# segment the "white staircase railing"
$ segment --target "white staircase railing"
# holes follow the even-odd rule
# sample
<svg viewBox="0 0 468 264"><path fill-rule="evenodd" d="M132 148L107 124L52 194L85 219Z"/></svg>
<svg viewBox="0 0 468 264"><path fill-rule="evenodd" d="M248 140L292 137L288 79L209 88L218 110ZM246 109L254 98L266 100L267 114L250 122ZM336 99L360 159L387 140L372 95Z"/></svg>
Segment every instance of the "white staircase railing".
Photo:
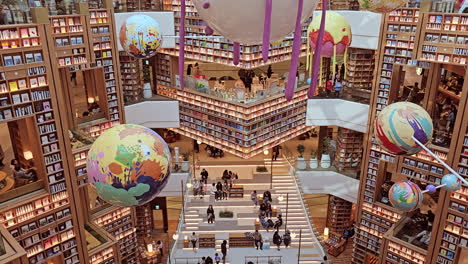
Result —
<svg viewBox="0 0 468 264"><path fill-rule="evenodd" d="M308 220L307 222L310 229L313 233L313 240L319 248L322 257L326 255L325 251L324 251L322 243L322 239L320 239L320 234L316 229L311 218L310 213L309 207L307 206L305 202L303 189L299 179L297 175L296 174L296 170L294 165L294 161L290 161L283 153L283 157L287 162L290 168L290 173L293 177L295 184L296 189L300 197L300 201L306 213Z"/></svg>

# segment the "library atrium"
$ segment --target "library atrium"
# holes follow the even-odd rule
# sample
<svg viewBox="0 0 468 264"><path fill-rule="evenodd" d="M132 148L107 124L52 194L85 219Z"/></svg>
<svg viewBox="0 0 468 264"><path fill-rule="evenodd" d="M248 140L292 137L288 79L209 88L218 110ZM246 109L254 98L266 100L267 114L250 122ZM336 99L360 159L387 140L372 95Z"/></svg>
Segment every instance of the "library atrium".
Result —
<svg viewBox="0 0 468 264"><path fill-rule="evenodd" d="M468 264L468 81L468 0L28 0L2 0L0 10L0 264L408 264Z"/></svg>

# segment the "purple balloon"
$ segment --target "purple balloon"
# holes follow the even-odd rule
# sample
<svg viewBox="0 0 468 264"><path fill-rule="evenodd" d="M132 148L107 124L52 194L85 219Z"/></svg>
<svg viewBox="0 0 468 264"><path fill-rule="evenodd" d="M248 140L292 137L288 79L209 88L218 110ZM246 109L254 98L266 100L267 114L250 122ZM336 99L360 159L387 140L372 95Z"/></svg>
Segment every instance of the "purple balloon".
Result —
<svg viewBox="0 0 468 264"><path fill-rule="evenodd" d="M436 191L436 187L433 185L428 185L427 184L426 189L429 193L435 193Z"/></svg>
<svg viewBox="0 0 468 264"><path fill-rule="evenodd" d="M208 9L210 6L210 2L207 1L203 3L203 7L204 9Z"/></svg>
<svg viewBox="0 0 468 264"><path fill-rule="evenodd" d="M240 56L240 43L238 42L234 42L233 45L233 63L234 65L238 65L239 64Z"/></svg>
<svg viewBox="0 0 468 264"><path fill-rule="evenodd" d="M214 32L212 28L208 26L206 26L205 29L205 34L210 35L212 35Z"/></svg>
<svg viewBox="0 0 468 264"><path fill-rule="evenodd" d="M184 88L184 72L185 64L184 66L185 61L184 57L185 43L185 27L186 9L186 5L185 1L181 1L181 8L180 23L179 32L180 36L179 43L179 56L178 60L179 66L179 72L180 86L183 91Z"/></svg>
<svg viewBox="0 0 468 264"><path fill-rule="evenodd" d="M293 45L292 49L291 62L287 85L285 91L285 98L289 101L293 98L296 79L296 75L298 66L298 62L300 53L301 39L301 21L303 6L303 0L298 0L298 10L296 20L296 25L294 35Z"/></svg>

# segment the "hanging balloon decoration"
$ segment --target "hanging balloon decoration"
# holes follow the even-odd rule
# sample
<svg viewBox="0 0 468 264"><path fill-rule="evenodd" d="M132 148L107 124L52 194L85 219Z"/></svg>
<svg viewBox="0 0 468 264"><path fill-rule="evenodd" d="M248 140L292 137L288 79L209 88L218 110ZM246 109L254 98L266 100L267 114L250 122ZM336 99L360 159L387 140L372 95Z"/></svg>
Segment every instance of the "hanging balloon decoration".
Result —
<svg viewBox="0 0 468 264"><path fill-rule="evenodd" d="M323 70L321 66L323 61L320 59L320 66L315 64L311 55L321 57L332 58L332 66L333 76L335 76L335 72L336 56L344 54L345 65L346 64L347 50L351 43L352 37L351 27L345 17L335 12L330 11L325 14L325 23L322 41L319 41L319 37L321 22L323 15L320 15L310 23L307 33L308 38L307 53L307 68L310 74L313 68L320 67L320 75L319 84L322 85L322 74ZM318 47L322 46L319 53ZM313 81L318 81L312 77ZM309 94L313 96L315 94Z"/></svg>
<svg viewBox="0 0 468 264"><path fill-rule="evenodd" d="M409 0L390 0L392 1L386 0L358 0L359 3L362 9L365 10L373 12L382 13L388 13L405 5L408 1Z"/></svg>
<svg viewBox="0 0 468 264"><path fill-rule="evenodd" d="M162 36L160 31L161 29L159 23L151 17L146 15L133 15L124 20L120 30L119 39L121 45L127 53L139 59L146 59L155 55L162 44Z"/></svg>
<svg viewBox="0 0 468 264"><path fill-rule="evenodd" d="M395 155L412 155L424 150L452 173L442 176L442 184L436 186L428 184L423 192L418 185L410 181L398 182L393 185L389 191L389 200L393 206L403 212L408 212L416 209L420 206L423 193L435 193L437 189L443 188L447 191L458 191L463 183L467 187L468 182L429 149L425 146L431 142L433 131L432 119L422 106L407 102L399 102L386 106L378 115L374 123L374 135L381 147L385 150Z"/></svg>

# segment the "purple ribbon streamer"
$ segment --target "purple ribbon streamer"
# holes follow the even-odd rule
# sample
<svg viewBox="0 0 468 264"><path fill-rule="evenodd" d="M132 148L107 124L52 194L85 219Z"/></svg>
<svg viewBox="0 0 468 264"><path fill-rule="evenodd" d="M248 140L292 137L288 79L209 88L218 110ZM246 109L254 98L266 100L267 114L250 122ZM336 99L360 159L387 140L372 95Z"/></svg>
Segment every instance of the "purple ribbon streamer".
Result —
<svg viewBox="0 0 468 264"><path fill-rule="evenodd" d="M186 5L185 0L181 0L181 13L180 17L179 36L180 34L179 43L179 56L178 60L179 66L179 76L180 86L183 91L184 89L184 71L185 67L184 63L185 63L184 57L185 45L185 27L186 9Z"/></svg>
<svg viewBox="0 0 468 264"><path fill-rule="evenodd" d="M233 63L234 65L238 65L239 64L240 56L240 43L238 42L234 42L233 47Z"/></svg>
<svg viewBox="0 0 468 264"><path fill-rule="evenodd" d="M285 98L289 101L293 98L294 92L294 88L296 81L296 75L297 71L300 52L301 40L301 32L302 34L301 25L301 21L303 5L303 0L298 0L298 8L295 28L293 44L290 71L289 70L288 80L285 92Z"/></svg>
<svg viewBox="0 0 468 264"><path fill-rule="evenodd" d="M323 0L322 5L322 12L321 23L320 27L317 41L316 45L316 49L314 53L312 68L312 78L311 82L310 87L307 94L309 99L315 96L317 86L317 82L319 73L321 53L323 44L324 29L325 25L326 14L327 4L327 0ZM335 65L332 66L335 67Z"/></svg>
<svg viewBox="0 0 468 264"><path fill-rule="evenodd" d="M263 40L262 47L262 57L264 62L268 62L269 48L270 43L271 27L272 7L272 0L265 0L266 2L266 6L264 22Z"/></svg>

